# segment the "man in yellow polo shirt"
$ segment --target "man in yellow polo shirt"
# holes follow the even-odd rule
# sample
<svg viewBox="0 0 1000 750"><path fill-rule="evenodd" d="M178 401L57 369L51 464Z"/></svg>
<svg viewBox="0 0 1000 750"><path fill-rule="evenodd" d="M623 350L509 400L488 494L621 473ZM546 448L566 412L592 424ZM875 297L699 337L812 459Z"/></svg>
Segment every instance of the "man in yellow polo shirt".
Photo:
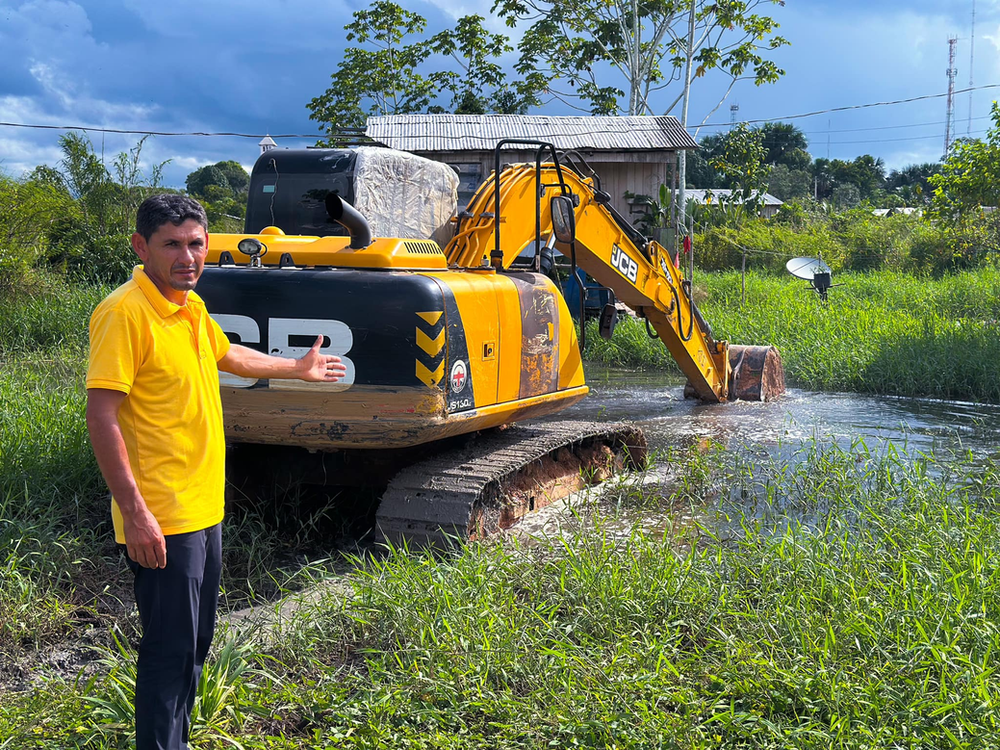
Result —
<svg viewBox="0 0 1000 750"><path fill-rule="evenodd" d="M221 568L221 522L224 514L225 450L218 370L253 378L294 378L317 382L337 382L346 372L338 357L319 354L321 339L299 360L269 356L229 342L193 290L201 274L208 246L207 217L200 204L184 195L159 195L148 198L139 208L132 246L144 265L135 268L132 279L111 293L94 311L90 326L91 347L87 381L87 422L98 465L113 495L112 510L116 539L127 550L143 632L139 650L135 697L137 749L175 750L186 747L190 718L200 674L213 635Z"/></svg>

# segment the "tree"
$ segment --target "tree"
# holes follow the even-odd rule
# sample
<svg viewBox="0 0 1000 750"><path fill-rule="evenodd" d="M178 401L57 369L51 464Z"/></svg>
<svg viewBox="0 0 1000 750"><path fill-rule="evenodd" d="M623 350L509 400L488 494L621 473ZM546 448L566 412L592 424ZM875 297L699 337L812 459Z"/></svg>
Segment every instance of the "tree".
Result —
<svg viewBox="0 0 1000 750"><path fill-rule="evenodd" d="M883 159L866 154L855 158L842 169L841 182L850 182L858 187L862 199L872 199L880 189L884 189L885 181L885 171Z"/></svg>
<svg viewBox="0 0 1000 750"><path fill-rule="evenodd" d="M196 170L188 175L185 182L188 193L197 198L204 198L209 187L218 187L224 189L227 193L231 191L231 187L226 176L217 165L207 165Z"/></svg>
<svg viewBox="0 0 1000 750"><path fill-rule="evenodd" d="M941 164L936 162L913 164L899 170L893 170L886 179L886 189L903 201L902 205L915 205L929 203L933 194L933 189L930 185L929 178L941 171Z"/></svg>
<svg viewBox="0 0 1000 750"><path fill-rule="evenodd" d="M216 196L223 195L229 198L245 198L249 183L249 176L245 169L237 161L227 160L199 168L188 175L185 182L187 191L190 195L200 199L209 198L209 188L221 188L221 193L217 190L212 193Z"/></svg>
<svg viewBox="0 0 1000 750"><path fill-rule="evenodd" d="M239 195L245 195L248 191L250 176L246 170L240 163L233 160L224 160L213 165L222 172L234 194Z"/></svg>
<svg viewBox="0 0 1000 750"><path fill-rule="evenodd" d="M426 28L426 19L387 0L376 0L369 9L355 12L354 21L346 26L348 40L365 46L347 48L327 90L308 104L310 118L320 123L327 137L324 145L339 145L345 141L344 131L361 130L369 116L446 111L437 101L442 93L451 93L451 108L458 114L483 114L490 112L521 114L538 103L537 92L546 82L537 71L518 79L506 75L497 60L512 49L507 37L487 31L483 25L484 17L476 15L461 17L454 28L440 32L429 39L421 38ZM419 73L435 54L445 56L458 69Z"/></svg>
<svg viewBox="0 0 1000 750"><path fill-rule="evenodd" d="M35 175L36 171L24 178L15 179L0 173L0 293L15 287L44 254L47 245L48 235L54 225L64 217L75 210L74 201L59 182L48 178L45 171Z"/></svg>
<svg viewBox="0 0 1000 750"><path fill-rule="evenodd" d="M373 48L348 47L337 69L331 76L332 84L323 94L311 100L307 107L311 111L310 118L323 124L329 145L336 145L343 140L340 130L364 128L367 115L376 115L417 113L426 109L439 90L439 83L416 71L432 52L431 46L425 41L405 43L407 39L423 32L426 26L425 18L388 0L376 0L368 9L355 11L353 22L345 26L347 40L369 45Z"/></svg>
<svg viewBox="0 0 1000 750"><path fill-rule="evenodd" d="M187 176L186 185L188 193L200 200L206 211L209 221L209 232L234 232L241 231L246 209L247 190L249 183L249 176L245 169L236 161L228 160L199 168Z"/></svg>
<svg viewBox="0 0 1000 750"><path fill-rule="evenodd" d="M876 200L881 196L885 186L885 172L883 160L867 154L857 157L853 161L817 159L813 162L812 171L815 180L817 196L819 200L827 200L832 197L837 187L846 184L852 185L858 190L859 200Z"/></svg>
<svg viewBox="0 0 1000 750"><path fill-rule="evenodd" d="M784 164L779 163L772 166L769 178L767 191L783 201L799 198L810 197L813 193L813 180L808 171L800 169L791 169Z"/></svg>
<svg viewBox="0 0 1000 750"><path fill-rule="evenodd" d="M48 261L81 278L93 281L122 281L132 269L134 259L129 241L134 225L136 208L153 189L158 189L165 162L153 165L147 176L141 169L141 152L147 138L141 138L132 149L116 154L111 161L112 171L95 152L92 143L83 135L71 131L59 139L63 156L58 168L40 167L31 174L50 186L58 186L73 198L73 208L53 222L48 232Z"/></svg>
<svg viewBox="0 0 1000 750"><path fill-rule="evenodd" d="M934 191L928 215L951 224L958 224L982 214L982 208L1000 206L1000 108L995 101L991 109L992 126L986 134L986 140L965 141L955 142L941 167L940 173L928 177L928 182Z"/></svg>
<svg viewBox="0 0 1000 750"><path fill-rule="evenodd" d="M721 156L715 158L711 164L721 175L732 192L728 201L720 201L728 211L736 215L743 213L752 216L757 216L763 203L771 167L765 163L766 150L763 144L763 133L744 124L740 124L726 135Z"/></svg>
<svg viewBox="0 0 1000 750"><path fill-rule="evenodd" d="M855 184L850 182L845 182L835 186L832 192L831 200L834 206L841 210L853 208L861 202L862 198L861 192Z"/></svg>
<svg viewBox="0 0 1000 750"><path fill-rule="evenodd" d="M816 158L812 165L811 170L814 181L815 196L817 200L825 200L829 199L836 183L831 166L831 160L823 158Z"/></svg>
<svg viewBox="0 0 1000 750"><path fill-rule="evenodd" d="M493 10L511 27L529 24L519 45L520 57L516 68L522 75L535 74L548 81L563 80L570 88L558 89L550 83L546 92L563 101L577 99L593 114L652 114L655 108L651 98L681 80L688 49L688 20L692 2L696 3L696 31L692 51L697 79L715 70L730 80L721 103L739 80L751 80L757 85L774 82L785 73L763 54L788 43L774 32L779 25L771 18L756 11L769 4L783 4L783 0L565 0L494 0ZM681 101L683 92L677 92L662 113L669 114Z"/></svg>
<svg viewBox="0 0 1000 750"><path fill-rule="evenodd" d="M699 150L687 152L686 186L698 189L706 189L724 187L722 178L711 164L722 155L724 150L726 134L712 134L703 137L699 143Z"/></svg>
<svg viewBox="0 0 1000 750"><path fill-rule="evenodd" d="M804 133L793 124L778 122L768 122L759 127L763 137L763 144L766 149L765 163L776 165L783 165L793 170L807 169L812 161L807 151L808 147L808 142Z"/></svg>
<svg viewBox="0 0 1000 750"><path fill-rule="evenodd" d="M433 52L450 57L461 72L450 70L442 71L434 75L434 79L442 89L452 92L452 109L457 114L484 114L491 111L507 114L522 114L531 106L537 104L537 91L545 85L539 73L531 73L524 79L508 83L504 70L496 61L507 53L513 51L506 36L489 32L483 25L484 17L477 15L470 15L459 19L455 28L440 32L430 39L430 45Z"/></svg>

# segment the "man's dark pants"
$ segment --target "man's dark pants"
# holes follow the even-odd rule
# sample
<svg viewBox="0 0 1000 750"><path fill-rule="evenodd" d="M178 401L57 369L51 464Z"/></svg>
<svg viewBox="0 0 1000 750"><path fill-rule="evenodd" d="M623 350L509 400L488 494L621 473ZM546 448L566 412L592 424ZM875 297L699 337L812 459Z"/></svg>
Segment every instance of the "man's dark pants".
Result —
<svg viewBox="0 0 1000 750"><path fill-rule="evenodd" d="M135 576L135 592L143 633L139 649L135 697L137 750L178 750L187 746L190 720L202 668L213 637L221 572L221 524L205 530L166 536L167 566L161 569L144 568L125 556Z"/></svg>

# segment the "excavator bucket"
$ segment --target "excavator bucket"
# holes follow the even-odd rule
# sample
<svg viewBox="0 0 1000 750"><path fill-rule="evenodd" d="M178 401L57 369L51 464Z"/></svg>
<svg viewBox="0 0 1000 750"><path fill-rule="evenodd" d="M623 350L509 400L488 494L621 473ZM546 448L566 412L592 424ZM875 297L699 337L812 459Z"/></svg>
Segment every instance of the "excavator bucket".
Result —
<svg viewBox="0 0 1000 750"><path fill-rule="evenodd" d="M728 349L730 366L732 371L729 386L729 400L768 401L775 399L785 392L784 370L778 350L772 346L750 346L730 345Z"/></svg>

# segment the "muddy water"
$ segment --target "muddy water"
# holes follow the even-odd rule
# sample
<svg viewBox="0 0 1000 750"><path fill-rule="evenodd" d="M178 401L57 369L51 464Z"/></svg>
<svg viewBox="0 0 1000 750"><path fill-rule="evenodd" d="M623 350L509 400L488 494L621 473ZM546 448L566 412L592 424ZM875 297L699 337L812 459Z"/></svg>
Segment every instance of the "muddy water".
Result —
<svg viewBox="0 0 1000 750"><path fill-rule="evenodd" d="M683 446L695 439L710 439L729 445L749 443L768 446L794 447L811 438L848 447L856 439L863 439L871 449L888 440L914 456L919 452L940 455L965 449L984 456L994 452L1000 444L1000 406L921 399L871 396L846 393L818 393L791 388L783 398L771 403L740 402L710 405L682 398L683 381L660 373L622 371L588 365L587 377L591 392L581 403L559 414L559 418L636 421L645 429L651 447Z"/></svg>
<svg viewBox="0 0 1000 750"><path fill-rule="evenodd" d="M683 398L683 381L662 373L630 372L591 365L586 369L591 393L584 401L554 418L634 421L644 429L651 449L684 448L710 442L759 455L762 451L780 462L801 460L803 445L814 441L822 445L835 444L847 450L861 440L873 454L881 454L889 444L913 457L923 454L945 461L967 452L980 459L996 454L1000 440L1000 406L934 400L873 396L845 393L818 393L791 388L783 398L771 403L738 402L730 404L710 405ZM652 533L695 523L711 525L723 538L739 532L737 517L744 515L775 518L810 524L820 517L821 507L778 507L761 504L759 498L731 493L721 486L713 487L702 504L669 501L677 486L679 471L664 460L639 479L648 485L646 492L665 500L615 515L610 524L626 534L636 523ZM572 518L554 513L528 524L528 534L547 534L577 526ZM613 504L616 490L610 482L601 489L605 505Z"/></svg>

